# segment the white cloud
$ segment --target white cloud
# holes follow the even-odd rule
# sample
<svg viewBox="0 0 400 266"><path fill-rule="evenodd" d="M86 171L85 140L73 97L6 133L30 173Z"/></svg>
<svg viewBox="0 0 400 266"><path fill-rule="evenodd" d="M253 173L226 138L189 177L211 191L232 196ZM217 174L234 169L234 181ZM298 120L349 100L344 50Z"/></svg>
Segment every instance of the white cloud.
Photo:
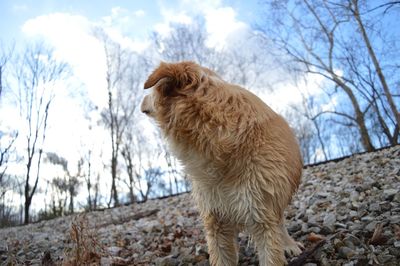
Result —
<svg viewBox="0 0 400 266"><path fill-rule="evenodd" d="M283 82L275 84L276 86L272 92L264 93L259 94L262 99L277 112L282 114L292 105L296 105L301 104L304 97L313 96L318 97L322 92L321 88L325 81L323 77L319 75L313 74L310 74L303 76L301 80L296 81L288 79Z"/></svg>
<svg viewBox="0 0 400 266"><path fill-rule="evenodd" d="M29 7L25 4L15 4L14 6L13 4L13 8L12 6L13 11L18 12L23 12L29 10Z"/></svg>
<svg viewBox="0 0 400 266"><path fill-rule="evenodd" d="M181 7L190 10L190 9L195 10L202 11L219 8L220 7L222 6L222 0L180 0L180 3Z"/></svg>
<svg viewBox="0 0 400 266"><path fill-rule="evenodd" d="M230 39L239 38L245 34L249 27L245 23L238 20L236 12L232 7L222 5L222 1L218 0L208 0L204 1L198 0L180 0L177 5L170 7L167 6L167 2L160 2L160 10L163 20L162 22L156 24L154 28L157 32L165 36L169 34L170 30L170 23L176 23L189 24L193 23L193 18L198 17L203 17L205 21L207 31L209 35L208 44L213 47L222 48L226 46Z"/></svg>
<svg viewBox="0 0 400 266"><path fill-rule="evenodd" d="M238 35L243 36L248 27L244 22L238 21L236 17L236 13L234 9L230 7L223 7L216 9L210 9L205 12L205 15L207 31L210 34L209 39L209 45L215 47L221 48L227 45L227 41L238 37Z"/></svg>
<svg viewBox="0 0 400 266"><path fill-rule="evenodd" d="M189 24L193 23L193 20L189 14L185 11L178 11L174 9L162 8L161 9L161 14L163 18L163 21L159 23L155 24L154 29L155 31L163 36L167 36L170 34L171 30L170 24L173 23L185 24L189 25Z"/></svg>
<svg viewBox="0 0 400 266"><path fill-rule="evenodd" d="M134 15L137 17L142 17L146 15L145 11L140 9L141 10L138 10L134 11Z"/></svg>
<svg viewBox="0 0 400 266"><path fill-rule="evenodd" d="M105 61L102 44L93 36L92 31L93 24L86 18L82 16L58 13L41 16L27 21L22 28L23 32L30 37L42 37L50 43L54 47L56 56L70 64L74 71L74 75L85 84L89 95L96 105L103 106L107 105L107 96L105 88L105 80L104 76L105 70Z"/></svg>

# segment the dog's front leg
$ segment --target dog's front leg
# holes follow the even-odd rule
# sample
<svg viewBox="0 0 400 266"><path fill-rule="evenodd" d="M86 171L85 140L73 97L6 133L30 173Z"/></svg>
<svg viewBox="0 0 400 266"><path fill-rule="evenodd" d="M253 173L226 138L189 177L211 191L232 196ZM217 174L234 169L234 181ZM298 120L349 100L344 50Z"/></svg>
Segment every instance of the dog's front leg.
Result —
<svg viewBox="0 0 400 266"><path fill-rule="evenodd" d="M266 222L267 223L256 223L249 227L248 229L255 243L258 252L259 258L259 266L282 266L286 264L286 260L284 255L283 240L283 236L282 231L280 225L278 225Z"/></svg>
<svg viewBox="0 0 400 266"><path fill-rule="evenodd" d="M210 265L215 266L232 266L238 264L238 245L237 240L238 230L236 225L229 223L225 222L221 219L212 214L207 215L203 216L206 231L206 235L208 247L208 251L210 255Z"/></svg>

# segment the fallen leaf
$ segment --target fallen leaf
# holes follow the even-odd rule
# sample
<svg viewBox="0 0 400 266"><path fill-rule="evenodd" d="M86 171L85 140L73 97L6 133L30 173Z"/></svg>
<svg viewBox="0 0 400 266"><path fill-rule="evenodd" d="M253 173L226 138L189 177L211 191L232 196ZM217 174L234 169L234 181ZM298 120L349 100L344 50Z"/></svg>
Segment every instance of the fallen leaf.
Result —
<svg viewBox="0 0 400 266"><path fill-rule="evenodd" d="M171 249L172 247L170 242L167 242L160 246L162 252L163 251L165 253L170 253L171 251Z"/></svg>
<svg viewBox="0 0 400 266"><path fill-rule="evenodd" d="M288 263L288 266L299 266L304 265L307 259L312 256L313 253L325 244L326 240L325 239L316 243L311 249L303 251L300 255L295 258ZM309 235L315 235L320 237L322 237L316 234L312 233Z"/></svg>
<svg viewBox="0 0 400 266"><path fill-rule="evenodd" d="M308 236L308 238L307 236L308 241L313 242L317 242L325 239L326 238L322 236L314 233L312 231Z"/></svg>
<svg viewBox="0 0 400 266"><path fill-rule="evenodd" d="M387 237L383 235L383 224L379 223L375 226L374 234L373 232L373 234L370 240L369 239L369 244L376 245L381 245L387 242Z"/></svg>
<svg viewBox="0 0 400 266"><path fill-rule="evenodd" d="M400 226L395 224L394 227L394 233L397 240L400 240Z"/></svg>

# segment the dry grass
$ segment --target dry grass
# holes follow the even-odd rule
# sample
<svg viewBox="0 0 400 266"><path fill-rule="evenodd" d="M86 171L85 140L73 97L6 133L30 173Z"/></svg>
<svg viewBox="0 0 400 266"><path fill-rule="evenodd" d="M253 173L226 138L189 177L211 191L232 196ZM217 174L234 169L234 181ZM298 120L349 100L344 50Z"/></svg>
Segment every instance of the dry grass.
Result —
<svg viewBox="0 0 400 266"><path fill-rule="evenodd" d="M99 265L102 257L108 256L107 252L102 244L98 240L96 233L96 231L90 228L88 220L85 214L81 215L78 215L74 220L71 225L69 236L73 244L72 248L66 251L64 258L64 261L62 265L66 266L85 265Z"/></svg>

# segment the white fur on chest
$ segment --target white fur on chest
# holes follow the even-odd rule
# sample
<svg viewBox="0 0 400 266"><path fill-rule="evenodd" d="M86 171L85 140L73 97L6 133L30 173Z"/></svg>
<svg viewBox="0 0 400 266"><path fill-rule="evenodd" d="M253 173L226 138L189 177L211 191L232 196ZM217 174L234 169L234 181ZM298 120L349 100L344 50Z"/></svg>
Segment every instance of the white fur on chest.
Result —
<svg viewBox="0 0 400 266"><path fill-rule="evenodd" d="M190 151L180 149L180 145L175 145L170 142L172 150L182 163L192 182L192 195L202 215L213 214L236 224L247 224L251 217L251 213L254 206L253 196L248 188L250 184L227 184L221 182L224 177L220 171L219 167L215 165L212 161L206 160L200 155Z"/></svg>
<svg viewBox="0 0 400 266"><path fill-rule="evenodd" d="M251 211L253 203L252 198L246 189L239 187L234 188L232 187L223 186L216 184L208 184L197 179L199 178L194 178L192 185L193 188L192 193L193 197L199 208L202 215L213 214L227 221L237 224L247 224L251 216Z"/></svg>

